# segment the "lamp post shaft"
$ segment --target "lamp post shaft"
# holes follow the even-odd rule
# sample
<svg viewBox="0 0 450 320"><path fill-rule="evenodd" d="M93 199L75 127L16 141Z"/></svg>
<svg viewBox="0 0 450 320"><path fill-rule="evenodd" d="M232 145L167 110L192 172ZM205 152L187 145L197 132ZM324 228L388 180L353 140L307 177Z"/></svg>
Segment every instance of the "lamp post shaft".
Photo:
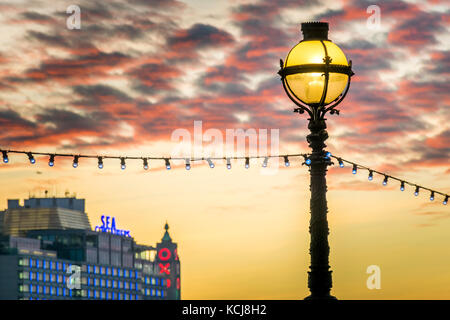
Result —
<svg viewBox="0 0 450 320"><path fill-rule="evenodd" d="M308 284L311 294L305 299L336 299L329 294L332 286L332 278L329 263L329 250L328 237L329 231L327 217L327 206L326 193L327 189L326 182L326 176L327 166L331 164L330 159L326 157L324 149L326 146L324 142L328 137L325 120L323 119L316 120L310 119L308 127L311 133L307 136L307 140L312 150L310 169L310 187L311 195L310 206L311 214L309 231L311 236L310 250L311 262L310 270L308 273Z"/></svg>

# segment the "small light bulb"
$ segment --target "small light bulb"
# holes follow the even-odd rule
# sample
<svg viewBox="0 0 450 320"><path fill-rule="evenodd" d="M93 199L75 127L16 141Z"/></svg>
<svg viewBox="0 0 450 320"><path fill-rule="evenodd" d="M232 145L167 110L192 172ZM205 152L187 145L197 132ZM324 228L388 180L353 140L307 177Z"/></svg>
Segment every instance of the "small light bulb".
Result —
<svg viewBox="0 0 450 320"><path fill-rule="evenodd" d="M54 166L55 157L54 155L50 155L49 161L48 164L51 168L52 167Z"/></svg>
<svg viewBox="0 0 450 320"><path fill-rule="evenodd" d="M352 169L352 173L355 174L357 173L357 168L356 164L354 164Z"/></svg>
<svg viewBox="0 0 450 320"><path fill-rule="evenodd" d="M98 157L98 168L101 169L103 168L103 161L102 157Z"/></svg>
<svg viewBox="0 0 450 320"><path fill-rule="evenodd" d="M327 152L325 156L326 158L330 158L332 156L331 152Z"/></svg>
<svg viewBox="0 0 450 320"><path fill-rule="evenodd" d="M207 161L210 167L210 168L214 168L215 166L211 159L209 158L208 157Z"/></svg>
<svg viewBox="0 0 450 320"><path fill-rule="evenodd" d="M227 158L227 169L231 169L231 165L230 158Z"/></svg>
<svg viewBox="0 0 450 320"><path fill-rule="evenodd" d="M143 161L143 166L144 170L148 170L149 166L148 167L148 162L147 158L144 158Z"/></svg>
<svg viewBox="0 0 450 320"><path fill-rule="evenodd" d="M121 158L121 169L124 170L126 169L125 158Z"/></svg>
<svg viewBox="0 0 450 320"><path fill-rule="evenodd" d="M311 158L310 160L309 158L305 160L305 163L308 165L312 164L311 163Z"/></svg>
<svg viewBox="0 0 450 320"><path fill-rule="evenodd" d="M268 164L268 157L265 157L263 162L262 167L266 168Z"/></svg>
<svg viewBox="0 0 450 320"><path fill-rule="evenodd" d="M73 168L77 168L78 166L78 164L79 156L74 156L73 164Z"/></svg>
<svg viewBox="0 0 450 320"><path fill-rule="evenodd" d="M3 161L4 163L8 163L9 161L8 154L7 156L7 151L2 151L3 157Z"/></svg>
<svg viewBox="0 0 450 320"><path fill-rule="evenodd" d="M373 171L369 171L369 173L368 180L371 181L373 180Z"/></svg>
<svg viewBox="0 0 450 320"><path fill-rule="evenodd" d="M414 193L415 196L418 196L419 194L419 188L417 185Z"/></svg>
<svg viewBox="0 0 450 320"><path fill-rule="evenodd" d="M284 156L284 160L286 168L287 167L291 166L290 165L289 161L288 156Z"/></svg>
<svg viewBox="0 0 450 320"><path fill-rule="evenodd" d="M249 167L249 159L250 158L246 157L245 166L246 169L250 168Z"/></svg>
<svg viewBox="0 0 450 320"><path fill-rule="evenodd" d="M339 165L342 169L344 167L344 163L343 163L342 159L338 158L340 159L338 159Z"/></svg>
<svg viewBox="0 0 450 320"><path fill-rule="evenodd" d="M190 159L186 159L185 162L186 160L186 165L185 166L186 170L190 170L191 168L190 163Z"/></svg>
<svg viewBox="0 0 450 320"><path fill-rule="evenodd" d="M405 190L405 183L402 181L401 183L400 190L403 191Z"/></svg>
<svg viewBox="0 0 450 320"><path fill-rule="evenodd" d="M383 185L386 186L388 181L388 177L386 175L383 181Z"/></svg>
<svg viewBox="0 0 450 320"><path fill-rule="evenodd" d="M430 195L430 201L434 201L434 191L432 191Z"/></svg>
<svg viewBox="0 0 450 320"><path fill-rule="evenodd" d="M165 165L167 170L170 170L171 168L170 162L169 159L166 158L165 161Z"/></svg>
<svg viewBox="0 0 450 320"><path fill-rule="evenodd" d="M444 200L443 203L445 205L447 205L448 201L448 195L447 195Z"/></svg>

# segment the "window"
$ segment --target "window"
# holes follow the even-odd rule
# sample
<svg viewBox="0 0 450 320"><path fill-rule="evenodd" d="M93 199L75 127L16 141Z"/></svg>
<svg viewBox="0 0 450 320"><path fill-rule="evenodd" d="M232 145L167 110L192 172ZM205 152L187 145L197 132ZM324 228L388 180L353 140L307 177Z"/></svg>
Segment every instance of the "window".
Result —
<svg viewBox="0 0 450 320"><path fill-rule="evenodd" d="M111 292L111 299L113 299L114 301L115 297L115 292Z"/></svg>
<svg viewBox="0 0 450 320"><path fill-rule="evenodd" d="M120 293L118 293L118 300L121 300L122 296L121 298L122 294Z"/></svg>
<svg viewBox="0 0 450 320"><path fill-rule="evenodd" d="M124 270L124 277L128 277L128 270Z"/></svg>
<svg viewBox="0 0 450 320"><path fill-rule="evenodd" d="M107 287L110 288L111 287L111 283L112 281L111 280L107 280Z"/></svg>
<svg viewBox="0 0 450 320"><path fill-rule="evenodd" d="M94 278L94 286L98 286L98 279L96 278Z"/></svg>
<svg viewBox="0 0 450 320"><path fill-rule="evenodd" d="M59 296L60 294L60 292L59 287L56 287L56 295Z"/></svg>
<svg viewBox="0 0 450 320"><path fill-rule="evenodd" d="M55 274L51 274L51 280L52 282L56 282L56 275Z"/></svg>
<svg viewBox="0 0 450 320"><path fill-rule="evenodd" d="M100 267L100 274L104 274L104 268L102 267Z"/></svg>
<svg viewBox="0 0 450 320"><path fill-rule="evenodd" d="M115 276L117 275L117 270L114 268L112 268L112 275Z"/></svg>
<svg viewBox="0 0 450 320"><path fill-rule="evenodd" d="M135 271L135 278L138 279L138 271Z"/></svg>
<svg viewBox="0 0 450 320"><path fill-rule="evenodd" d="M66 288L62 288L62 295L65 296L66 296Z"/></svg>
<svg viewBox="0 0 450 320"><path fill-rule="evenodd" d="M135 286L135 290L139 290L138 284L136 281Z"/></svg>
<svg viewBox="0 0 450 320"><path fill-rule="evenodd" d="M45 260L43 260L43 268L46 269L47 267L47 261Z"/></svg>
<svg viewBox="0 0 450 320"><path fill-rule="evenodd" d="M118 281L118 288L120 289L122 286L122 282L120 281Z"/></svg>
<svg viewBox="0 0 450 320"><path fill-rule="evenodd" d="M36 268L39 268L40 266L40 261L38 260L36 260Z"/></svg>
<svg viewBox="0 0 450 320"><path fill-rule="evenodd" d="M53 270L54 265L53 265L52 261L49 261L49 269Z"/></svg>
<svg viewBox="0 0 450 320"><path fill-rule="evenodd" d="M110 274L110 268L106 267L106 268L105 272L107 276L108 275Z"/></svg>
<svg viewBox="0 0 450 320"><path fill-rule="evenodd" d="M101 279L101 286L104 287L105 287L105 279Z"/></svg>
<svg viewBox="0 0 450 320"><path fill-rule="evenodd" d="M91 296L91 290L87 290L87 298L90 298Z"/></svg>
<svg viewBox="0 0 450 320"><path fill-rule="evenodd" d="M118 269L118 276L121 277L122 277L122 270L120 269Z"/></svg>
<svg viewBox="0 0 450 320"><path fill-rule="evenodd" d="M90 273L90 265L87 265L87 273Z"/></svg>
<svg viewBox="0 0 450 320"><path fill-rule="evenodd" d="M128 282L124 281L124 288L127 289L128 289Z"/></svg>
<svg viewBox="0 0 450 320"><path fill-rule="evenodd" d="M66 271L66 263L62 263L62 270L65 271Z"/></svg>

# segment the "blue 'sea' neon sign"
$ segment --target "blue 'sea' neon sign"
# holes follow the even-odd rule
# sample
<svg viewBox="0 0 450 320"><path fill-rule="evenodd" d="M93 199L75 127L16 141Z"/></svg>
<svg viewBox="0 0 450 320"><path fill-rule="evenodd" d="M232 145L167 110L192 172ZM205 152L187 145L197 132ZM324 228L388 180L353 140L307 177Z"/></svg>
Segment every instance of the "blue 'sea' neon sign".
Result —
<svg viewBox="0 0 450 320"><path fill-rule="evenodd" d="M131 231L127 230L116 229L115 217L106 216L102 215L101 218L102 224L101 226L97 226L95 227L95 231L107 232L118 235L130 237L130 232ZM111 219L111 223L110 225L110 221Z"/></svg>

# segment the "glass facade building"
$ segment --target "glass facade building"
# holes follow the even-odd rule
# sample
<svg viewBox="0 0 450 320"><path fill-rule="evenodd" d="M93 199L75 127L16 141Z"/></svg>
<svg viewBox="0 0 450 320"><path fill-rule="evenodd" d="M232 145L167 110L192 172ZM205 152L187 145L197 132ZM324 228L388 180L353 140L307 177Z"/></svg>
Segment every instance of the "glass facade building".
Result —
<svg viewBox="0 0 450 320"><path fill-rule="evenodd" d="M25 234L18 227L20 236L12 235L4 232L0 233L0 299L24 299L28 300L41 299L95 299L118 300L180 300L180 263L177 250L177 244L173 242L168 232L168 224L163 237L156 247L137 244L132 237L114 233L114 229L94 231L87 229L54 229L54 227L33 229L28 222ZM6 209L0 217L4 224L9 213Z"/></svg>

